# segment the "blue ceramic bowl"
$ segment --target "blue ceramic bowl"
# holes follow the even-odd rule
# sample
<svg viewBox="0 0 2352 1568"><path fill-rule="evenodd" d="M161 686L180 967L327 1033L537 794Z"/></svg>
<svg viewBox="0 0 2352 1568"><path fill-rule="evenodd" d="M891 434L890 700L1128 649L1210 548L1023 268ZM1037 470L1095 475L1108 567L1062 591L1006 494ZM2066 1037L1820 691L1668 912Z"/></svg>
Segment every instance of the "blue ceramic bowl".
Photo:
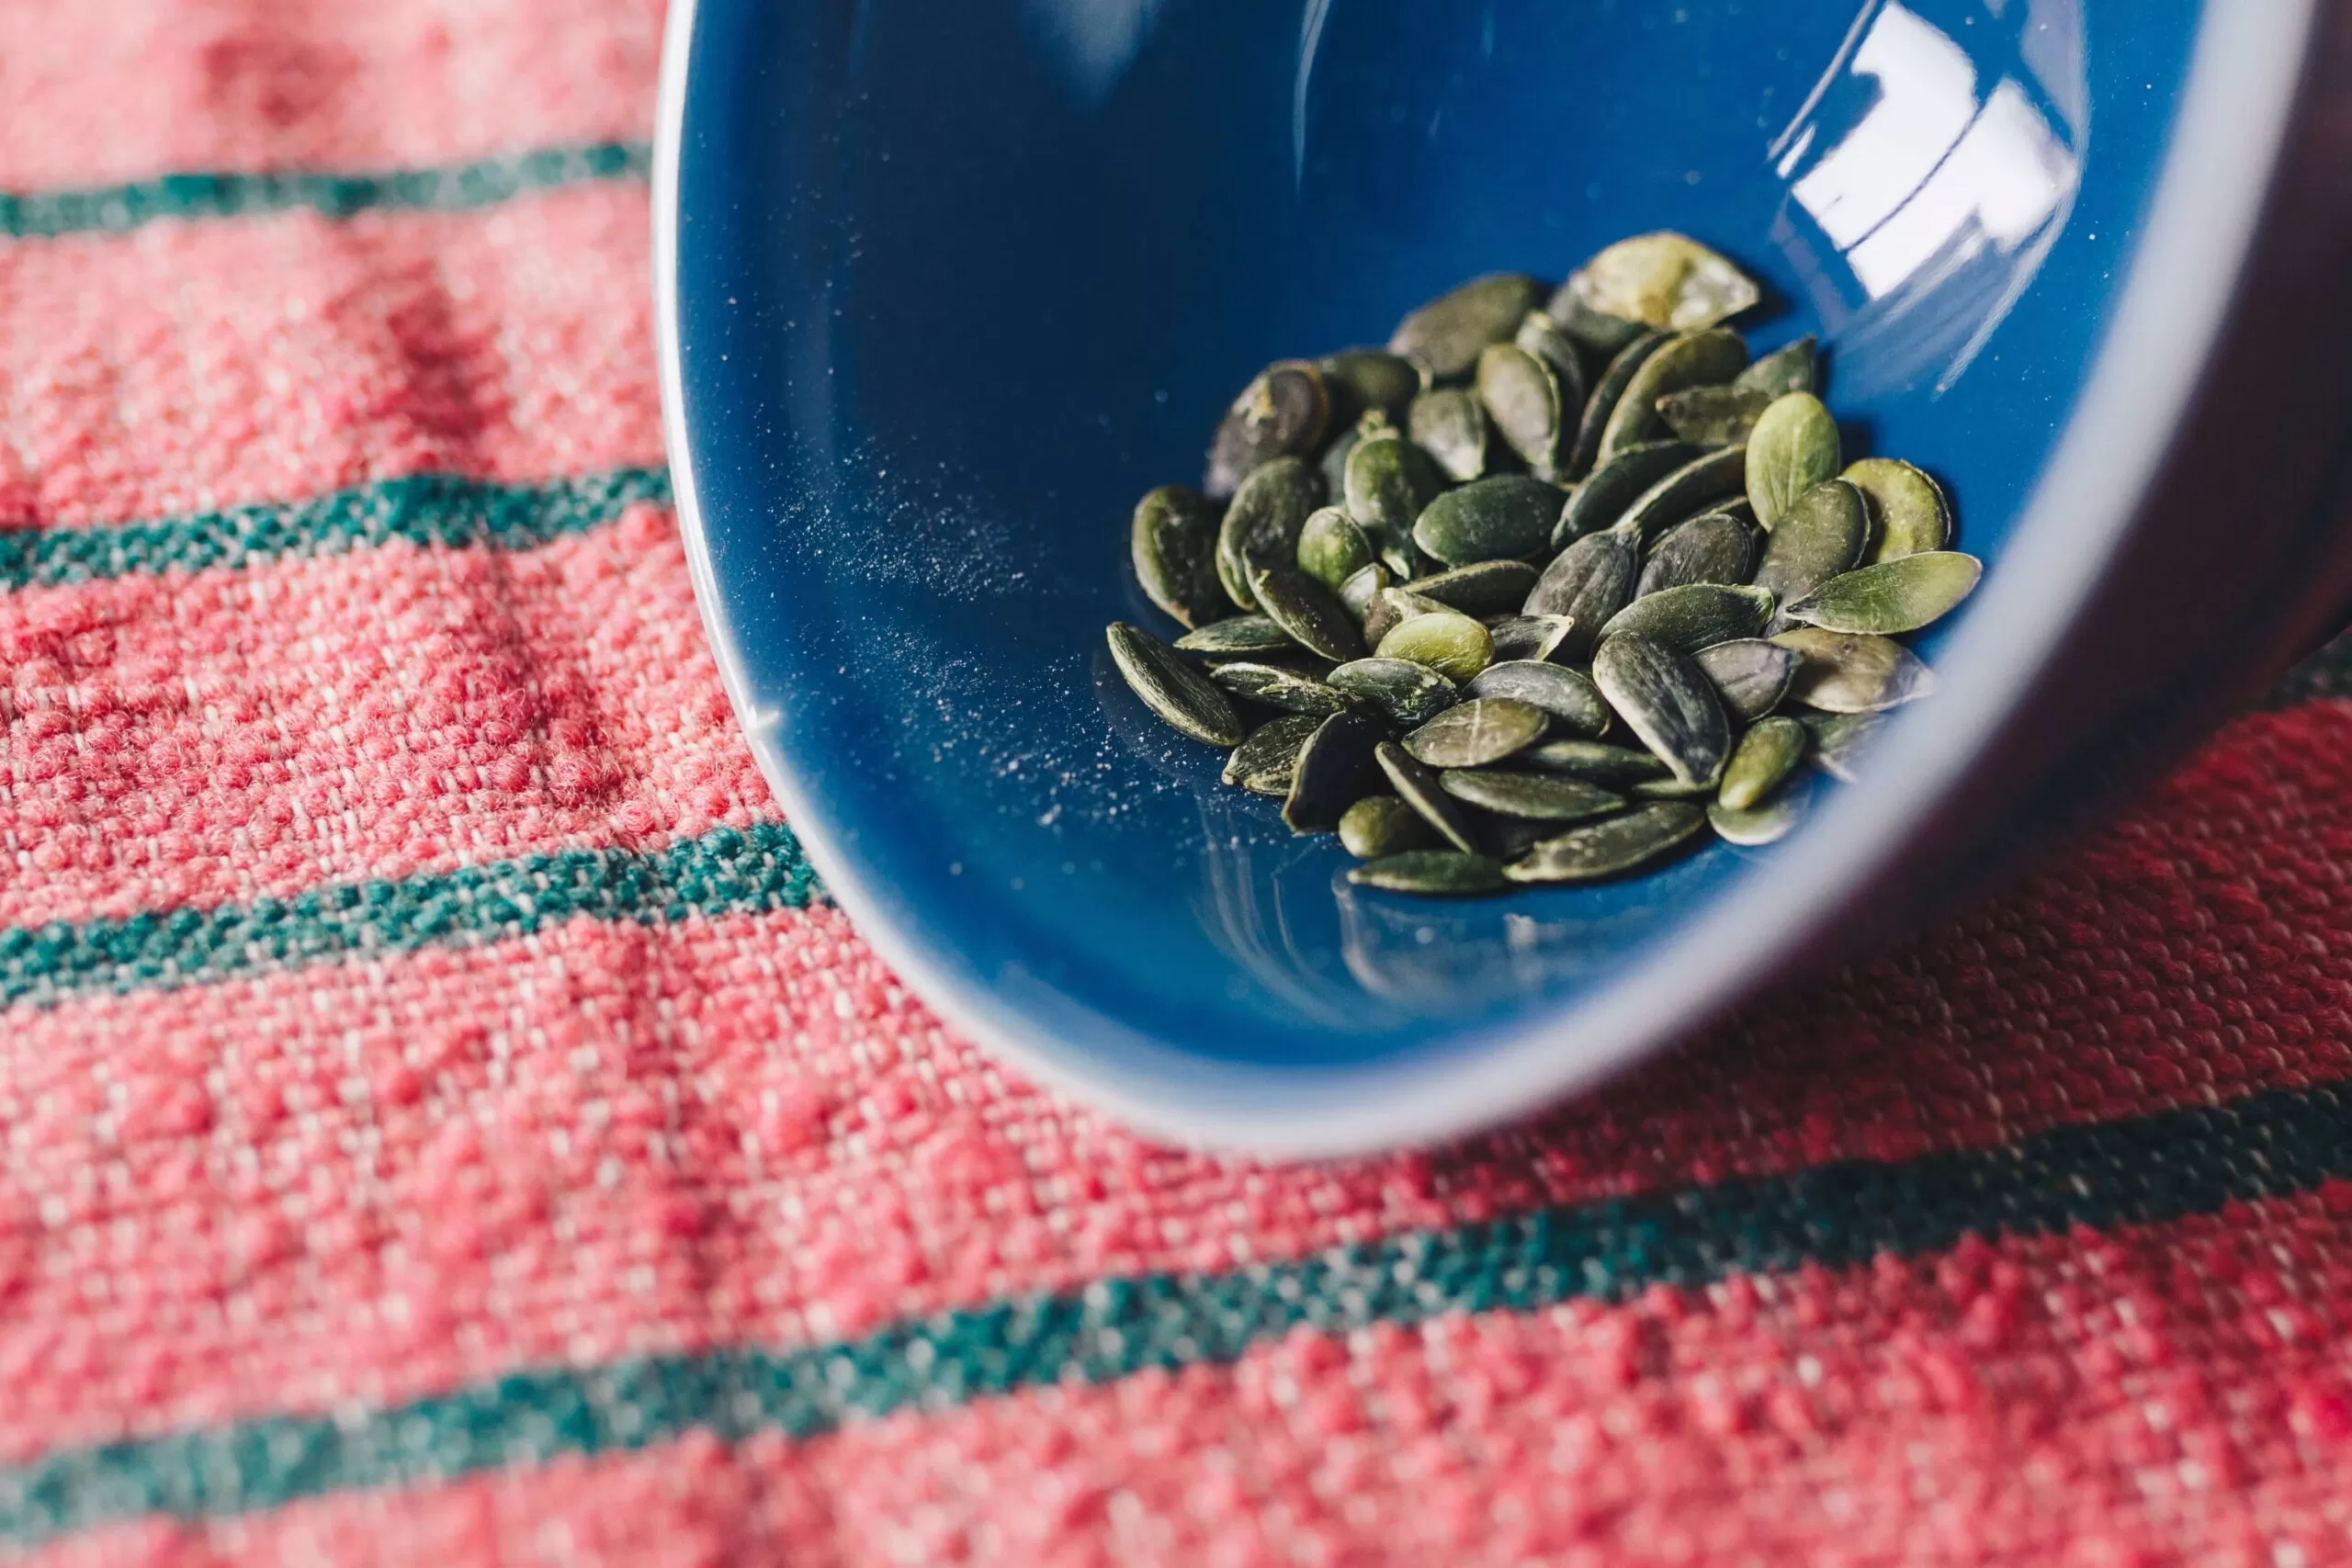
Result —
<svg viewBox="0 0 2352 1568"><path fill-rule="evenodd" d="M2319 521L2343 427L2340 177L2326 106L2341 16L2311 0L1744 0L1213 4L1208 0L701 0L674 6L656 190L665 380L675 484L711 637L756 755L831 889L888 959L948 1019L1029 1069L1164 1136L1292 1153L1342 1152L1446 1135L1525 1110L1675 1039L1774 975L1903 928L2108 779L2144 773L2341 600L2343 554ZM1385 339L1400 313L1470 274L1510 268L1559 277L1608 241L1657 227L1684 230L1736 256L1777 296L1747 326L1759 350L1809 330L1830 344L1830 400L1860 449L1909 457L1944 479L1987 580L1965 612L1922 641L1943 689L1893 725L1860 785L1823 792L1805 829L1765 852L1716 845L1653 877L1455 907L1351 888L1334 840L1292 838L1271 803L1218 786L1219 756L1158 726L1107 667L1104 623L1159 625L1125 566L1128 510L1148 486L1195 478L1216 415L1264 362Z"/></svg>

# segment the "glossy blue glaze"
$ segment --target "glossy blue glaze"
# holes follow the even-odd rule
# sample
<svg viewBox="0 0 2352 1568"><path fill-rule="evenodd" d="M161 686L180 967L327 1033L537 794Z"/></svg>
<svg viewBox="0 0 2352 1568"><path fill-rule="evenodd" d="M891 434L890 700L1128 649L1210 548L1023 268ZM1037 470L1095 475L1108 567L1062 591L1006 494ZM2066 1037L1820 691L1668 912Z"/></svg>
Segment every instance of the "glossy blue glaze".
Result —
<svg viewBox="0 0 2352 1568"><path fill-rule="evenodd" d="M2095 360L2165 156L2200 11L2184 0L1920 0L1908 6L1846 0L1498 0L1484 6L1311 0L1307 7L1182 1L699 0L680 146L675 315L684 417L719 639L764 762L797 794L801 823L900 951L923 953L951 1016L974 1010L1077 1079L1092 1058L1183 1098L1186 1062L1340 1073L1427 1054L1470 1053L1568 1011L1738 885L1805 851L1806 834L1762 852L1717 846L1644 880L1450 907L1350 889L1332 839L1294 840L1271 803L1217 786L1218 755L1166 732L1119 685L1100 638L1113 617L1159 626L1125 565L1129 507L1153 483L1196 479L1209 428L1233 392L1270 358L1383 340L1401 312L1471 273L1514 268L1556 279L1605 242L1656 227L1681 228L1737 256L1779 296L1747 325L1759 349L1809 330L1831 343L1830 400L1861 451L1905 456L1940 476L1958 499L1963 544L1999 574L2009 532Z"/></svg>

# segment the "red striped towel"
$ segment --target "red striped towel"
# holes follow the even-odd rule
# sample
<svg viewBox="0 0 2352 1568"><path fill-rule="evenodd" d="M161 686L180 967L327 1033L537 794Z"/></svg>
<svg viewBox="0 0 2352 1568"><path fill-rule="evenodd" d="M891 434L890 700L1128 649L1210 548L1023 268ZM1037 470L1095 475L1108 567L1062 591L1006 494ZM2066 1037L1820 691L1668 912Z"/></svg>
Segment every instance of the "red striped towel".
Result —
<svg viewBox="0 0 2352 1568"><path fill-rule="evenodd" d="M820 896L732 728L698 629L662 475L648 320L645 146L660 20L648 0L4 0L0 16L0 1551L61 1562L1521 1564L1988 1562L2303 1566L2352 1561L2352 715L2338 658L2312 668L2098 840L1999 905L1747 1015L1610 1091L1521 1129L1436 1154L1283 1169L1151 1148L993 1068L911 999Z"/></svg>

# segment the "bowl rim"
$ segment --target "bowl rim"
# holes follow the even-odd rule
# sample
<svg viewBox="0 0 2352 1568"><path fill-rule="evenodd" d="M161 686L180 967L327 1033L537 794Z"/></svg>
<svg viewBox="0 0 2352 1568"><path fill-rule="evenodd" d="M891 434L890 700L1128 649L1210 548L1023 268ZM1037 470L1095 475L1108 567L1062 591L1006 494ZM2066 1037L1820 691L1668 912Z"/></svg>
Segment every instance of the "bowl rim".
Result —
<svg viewBox="0 0 2352 1568"><path fill-rule="evenodd" d="M1839 792L1807 861L1767 886L1752 878L1722 893L1689 927L1587 999L1476 1031L1456 1050L1340 1070L1214 1062L1132 1035L1114 1054L1051 1034L1039 1020L942 965L860 880L776 743L777 714L759 706L714 570L687 433L677 280L680 163L699 0L673 0L665 28L652 172L653 283L659 378L673 502L699 613L732 710L761 771L828 892L878 955L950 1024L1025 1074L1150 1136L1186 1145L1283 1158L1342 1157L1453 1139L1512 1120L1589 1086L1684 1037L1754 990L1849 908L1908 834L1959 789L1965 764L2020 706L2036 672L2099 583L2190 412L2258 234L2294 115L2321 0L2276 0L2260 6L2206 2L2147 219L2088 378L2022 511L2003 561L1939 660L1939 726L1894 726L1862 782ZM1698 977L1668 961L1687 944L1705 942L1724 957Z"/></svg>

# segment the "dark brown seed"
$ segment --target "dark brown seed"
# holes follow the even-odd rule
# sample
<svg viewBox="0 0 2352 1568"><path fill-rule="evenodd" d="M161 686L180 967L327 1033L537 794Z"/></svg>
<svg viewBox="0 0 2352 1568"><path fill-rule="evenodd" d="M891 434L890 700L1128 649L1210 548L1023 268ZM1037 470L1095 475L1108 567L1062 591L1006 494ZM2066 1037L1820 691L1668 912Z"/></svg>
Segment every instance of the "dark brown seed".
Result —
<svg viewBox="0 0 2352 1568"><path fill-rule="evenodd" d="M1543 301L1543 286L1528 276L1505 274L1478 277L1462 285L1411 312L1399 324L1388 344L1389 351L1420 363L1439 380L1455 379L1470 374L1480 350L1489 344L1510 342L1525 314Z"/></svg>
<svg viewBox="0 0 2352 1568"><path fill-rule="evenodd" d="M1813 714L1802 719L1813 739L1813 758L1817 766L1838 779L1849 784L1857 782L1857 767L1886 721L1882 716L1871 714Z"/></svg>
<svg viewBox="0 0 2352 1568"><path fill-rule="evenodd" d="M1645 546L1670 526L1705 512L1718 510L1739 496L1745 481L1745 448L1733 446L1707 453L1657 481L1626 509L1618 525L1639 534Z"/></svg>
<svg viewBox="0 0 2352 1568"><path fill-rule="evenodd" d="M1574 624L1570 617L1555 615L1515 615L1497 619L1488 626L1495 662L1523 660L1553 662L1572 632Z"/></svg>
<svg viewBox="0 0 2352 1568"><path fill-rule="evenodd" d="M1718 797L1730 809L1744 811L1756 806L1786 781L1803 760L1809 744L1809 732L1796 719L1770 716L1755 725L1742 738L1726 766Z"/></svg>
<svg viewBox="0 0 2352 1568"><path fill-rule="evenodd" d="M1623 815L1583 825L1537 843L1524 858L1506 867L1506 874L1514 883L1586 883L1619 874L1657 860L1696 836L1706 825L1706 812L1693 804L1662 801L1638 807Z"/></svg>
<svg viewBox="0 0 2352 1568"><path fill-rule="evenodd" d="M1486 856L1448 851L1420 851L1392 855L1354 867L1347 874L1351 883L1385 890L1435 897L1478 897L1504 890L1510 885L1498 863Z"/></svg>
<svg viewBox="0 0 2352 1568"><path fill-rule="evenodd" d="M1748 358L1746 344L1739 334L1723 327L1679 333L1648 357L1627 384L1604 429L1595 460L1603 463L1629 446L1662 437L1669 433L1657 410L1658 399L1689 387L1719 385L1746 367Z"/></svg>
<svg viewBox="0 0 2352 1568"><path fill-rule="evenodd" d="M1284 714L1254 729L1230 754L1221 775L1225 784L1238 785L1253 777L1272 779L1278 774L1280 793L1287 794L1291 773L1299 750L1320 726L1324 716Z"/></svg>
<svg viewBox="0 0 2352 1568"><path fill-rule="evenodd" d="M1340 664L1325 678L1329 687L1402 730L1417 728L1459 701L1458 688L1450 679L1425 665L1400 659L1371 658Z"/></svg>
<svg viewBox="0 0 2352 1568"><path fill-rule="evenodd" d="M1234 696L1290 714L1320 717L1346 710L1351 705L1342 694L1327 684L1287 669L1258 662L1241 661L1223 665L1210 671L1210 681Z"/></svg>
<svg viewBox="0 0 2352 1568"><path fill-rule="evenodd" d="M1710 446L1746 444L1757 423L1774 398L1763 390L1718 386L1702 386L1684 389L1659 398L1656 406L1659 419L1679 439Z"/></svg>
<svg viewBox="0 0 2352 1568"><path fill-rule="evenodd" d="M1349 807L1340 819L1337 831L1344 850L1360 860L1373 860L1431 847L1438 837L1418 812L1395 795L1378 794L1365 796Z"/></svg>
<svg viewBox="0 0 2352 1568"><path fill-rule="evenodd" d="M1693 661L1713 684L1730 714L1744 722L1751 722L1770 713L1787 695L1801 660L1795 651L1760 638L1746 638L1718 643L1693 655Z"/></svg>
<svg viewBox="0 0 2352 1568"><path fill-rule="evenodd" d="M1799 653L1800 664L1791 687L1791 696L1810 706L1831 713L1880 713L1930 694L1936 686L1932 671L1901 645L1884 637L1865 634L1842 634L1800 626L1772 637L1773 642Z"/></svg>
<svg viewBox="0 0 2352 1568"><path fill-rule="evenodd" d="M1649 752L1583 739L1548 740L1512 758L1514 766L1578 778L1616 790L1648 782L1671 778L1666 763Z"/></svg>
<svg viewBox="0 0 2352 1568"><path fill-rule="evenodd" d="M1566 616L1574 625L1555 658L1562 662L1581 660L1596 643L1598 629L1629 603L1641 568L1638 543L1633 536L1614 529L1579 538L1566 547L1543 573L1523 605L1523 614Z"/></svg>
<svg viewBox="0 0 2352 1568"><path fill-rule="evenodd" d="M1421 367L1403 356L1379 349L1360 347L1328 355L1317 363L1334 404L1336 418L1353 419L1368 411L1378 410L1396 420L1425 385Z"/></svg>
<svg viewBox="0 0 2352 1568"><path fill-rule="evenodd" d="M1735 390L1760 392L1774 399L1791 392L1818 393L1818 338L1809 333L1755 361L1732 382Z"/></svg>
<svg viewBox="0 0 2352 1568"><path fill-rule="evenodd" d="M1440 495L1424 509L1413 528L1414 542L1426 555L1448 566L1462 567L1482 562L1531 558L1544 549L1566 499L1559 488L1529 475L1508 474L1477 480Z"/></svg>
<svg viewBox="0 0 2352 1568"><path fill-rule="evenodd" d="M1228 748L1240 744L1248 732L1226 694L1167 644L1129 624L1114 622L1105 631L1112 657L1132 690L1153 713L1184 735L1210 745Z"/></svg>
<svg viewBox="0 0 2352 1568"><path fill-rule="evenodd" d="M1139 585L1153 604L1189 629L1229 613L1230 608L1216 574L1215 560L1219 519L1216 508L1198 492L1184 485L1166 485L1148 492L1134 509L1131 530L1131 558Z"/></svg>
<svg viewBox="0 0 2352 1568"><path fill-rule="evenodd" d="M1307 517L1323 503L1322 481L1317 468L1293 456L1274 458L1252 471L1242 482L1226 513L1219 533L1217 558L1221 581L1237 604L1245 610L1257 608L1249 582L1255 572L1295 568L1299 539Z"/></svg>
<svg viewBox="0 0 2352 1568"><path fill-rule="evenodd" d="M1783 605L1795 602L1835 577L1851 570L1860 561L1869 539L1869 517L1859 491L1844 481L1834 479L1817 485L1790 506L1768 536L1754 580L1756 585L1771 592Z"/></svg>
<svg viewBox="0 0 2352 1568"><path fill-rule="evenodd" d="M1410 592L1476 617L1503 615L1519 609L1539 577L1535 568L1521 560L1499 559L1470 565L1413 581L1409 585Z"/></svg>
<svg viewBox="0 0 2352 1568"><path fill-rule="evenodd" d="M1597 736L1607 729L1611 712L1590 680L1579 672L1556 664L1522 660L1491 664L1470 681L1463 691L1471 699L1503 697L1527 703L1553 716L1555 729L1578 736Z"/></svg>
<svg viewBox="0 0 2352 1568"><path fill-rule="evenodd" d="M1551 540L1554 549L1563 548L1577 539L1615 525L1655 484L1707 455L1704 448L1677 440L1642 445L1624 450L1611 461L1599 467L1575 490L1563 511Z"/></svg>
<svg viewBox="0 0 2352 1568"><path fill-rule="evenodd" d="M1297 834L1334 830L1347 807L1377 786L1374 750L1383 739L1379 726L1357 714L1348 713L1327 717L1302 747L1295 763L1291 789L1283 811L1283 821Z"/></svg>
<svg viewBox="0 0 2352 1568"><path fill-rule="evenodd" d="M1439 715L1404 738L1403 747L1416 761L1436 768L1474 768L1497 762L1541 740L1549 724L1549 715L1530 704L1508 698L1487 698L1461 703Z"/></svg>
<svg viewBox="0 0 2352 1568"><path fill-rule="evenodd" d="M1667 529L1650 549L1635 591L1636 599L1668 589L1697 583L1746 584L1756 565L1755 532L1744 519L1728 513L1709 513Z"/></svg>
<svg viewBox="0 0 2352 1568"><path fill-rule="evenodd" d="M1749 808L1734 808L1719 801L1707 808L1707 820L1717 835L1728 842L1744 847L1761 847L1779 841L1793 829L1801 817L1793 797L1783 795Z"/></svg>
<svg viewBox="0 0 2352 1568"><path fill-rule="evenodd" d="M1687 784L1712 784L1719 777L1731 746L1730 727L1713 686L1687 657L1635 635L1623 634L1603 640L1594 659L1593 680L1613 710L1650 749L1668 763L1677 778Z"/></svg>
<svg viewBox="0 0 2352 1568"><path fill-rule="evenodd" d="M1375 750L1375 761L1397 794L1428 825L1458 849L1475 853L1480 846L1474 819L1443 790L1438 773L1421 764L1394 742L1383 742Z"/></svg>
<svg viewBox="0 0 2352 1568"><path fill-rule="evenodd" d="M1345 503L1348 511L1397 575L1411 575L1411 553L1402 556L1407 564L1400 568L1396 552L1411 552L1411 532L1422 510L1445 489L1445 478L1427 454L1398 434L1366 437L1349 457L1345 479Z"/></svg>
<svg viewBox="0 0 2352 1568"><path fill-rule="evenodd" d="M1242 480L1262 465L1277 457L1308 455L1320 447L1331 410L1323 379L1313 365L1285 360L1264 369L1233 402L1217 429L1208 457L1203 488L1210 497L1221 500L1234 496Z"/></svg>
<svg viewBox="0 0 2352 1568"><path fill-rule="evenodd" d="M1329 588L1300 571L1261 570L1251 577L1251 588L1264 613L1302 646L1325 658L1343 661L1363 657L1366 651L1360 627Z"/></svg>
<svg viewBox="0 0 2352 1568"><path fill-rule="evenodd" d="M1280 626L1263 615L1232 616L1201 626L1176 640L1173 646L1179 650L1206 656L1246 656L1282 652L1297 649L1295 641Z"/></svg>
<svg viewBox="0 0 2352 1568"><path fill-rule="evenodd" d="M1564 478L1578 478L1595 469L1609 421L1626 390L1645 363L1668 341L1668 334L1650 331L1631 341L1610 360L1606 369L1592 386L1561 471Z"/></svg>
<svg viewBox="0 0 2352 1568"><path fill-rule="evenodd" d="M1475 480L1487 471L1488 431L1485 411L1470 390L1454 387L1436 387L1416 398L1408 409L1406 427L1408 436L1452 480Z"/></svg>
<svg viewBox="0 0 2352 1568"><path fill-rule="evenodd" d="M1441 786L1456 798L1504 817L1560 822L1578 821L1615 811L1625 804L1621 796L1585 781L1569 776L1498 770L1479 771L1448 770L1440 776Z"/></svg>
<svg viewBox="0 0 2352 1568"><path fill-rule="evenodd" d="M1552 479L1557 471L1563 428L1562 389L1553 372L1540 358L1513 344L1498 344L1482 350L1476 372L1476 390L1490 427L1538 478Z"/></svg>
<svg viewBox="0 0 2352 1568"><path fill-rule="evenodd" d="M1601 627L1600 637L1603 644L1615 636L1630 634L1679 653L1690 654L1722 642L1754 637L1763 630L1775 607L1771 595L1758 588L1713 583L1697 583L1671 588L1634 600Z"/></svg>
<svg viewBox="0 0 2352 1568"><path fill-rule="evenodd" d="M1518 347L1544 364L1554 374L1564 428L1568 420L1579 420L1588 392L1583 356L1575 340L1544 310L1531 311L1522 321L1513 339Z"/></svg>

